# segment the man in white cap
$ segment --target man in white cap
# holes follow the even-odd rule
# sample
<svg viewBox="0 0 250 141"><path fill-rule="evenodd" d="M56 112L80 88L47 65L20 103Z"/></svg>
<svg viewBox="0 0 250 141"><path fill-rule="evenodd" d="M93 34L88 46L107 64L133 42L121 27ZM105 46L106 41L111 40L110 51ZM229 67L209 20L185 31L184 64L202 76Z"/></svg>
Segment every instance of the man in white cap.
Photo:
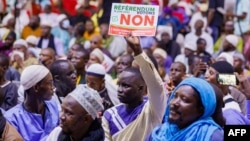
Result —
<svg viewBox="0 0 250 141"><path fill-rule="evenodd" d="M46 21L50 21L48 22L52 23L52 27L55 27L53 26L57 25L57 20L58 14L53 12L52 10L52 6L49 4L47 4L43 6L42 13L39 14L39 16L41 20L41 22Z"/></svg>
<svg viewBox="0 0 250 141"><path fill-rule="evenodd" d="M56 37L51 33L52 23L51 23L48 21L42 21L41 24L42 31L42 35L40 39L39 38L37 46L40 48L50 48L54 49L58 57L62 57L65 56L64 50L62 42L59 38Z"/></svg>
<svg viewBox="0 0 250 141"><path fill-rule="evenodd" d="M13 45L13 50L16 51L23 53L24 57L23 61L21 58L21 56L17 58L18 57L13 57L13 59L11 61L11 66L17 70L18 70L20 74L21 73L25 67L32 65L38 64L38 60L36 58L29 56L28 49L28 45L26 41L22 39L19 39L15 41Z"/></svg>
<svg viewBox="0 0 250 141"><path fill-rule="evenodd" d="M189 72L188 57L192 56L196 51L197 50L197 46L196 43L190 42L186 42L184 46L184 52L183 54L179 54L175 59L174 62L179 62L183 63L186 67L187 68L186 70L187 74Z"/></svg>
<svg viewBox="0 0 250 141"><path fill-rule="evenodd" d="M194 30L186 35L185 36L185 42L192 42L192 44L196 44L197 40L200 38L201 38L205 39L207 44L206 45L206 51L211 54L213 54L213 45L214 45L212 36L206 32L205 33L203 26L204 28L204 23L202 19L200 19L196 21L194 25Z"/></svg>
<svg viewBox="0 0 250 141"><path fill-rule="evenodd" d="M106 73L105 68L100 64L95 64L92 64L87 68L86 73L86 84L93 89L97 91L103 100L104 110L105 110L114 106L115 105L119 104L120 102L117 97L117 86L112 83L112 81L105 80L105 77Z"/></svg>
<svg viewBox="0 0 250 141"><path fill-rule="evenodd" d="M249 76L247 69L245 67L246 61L244 60L246 60L242 53L238 52L236 52L236 54L235 52L233 56L234 64L233 62L234 71L238 73L240 75L242 75L246 77L250 77Z"/></svg>
<svg viewBox="0 0 250 141"><path fill-rule="evenodd" d="M155 48L157 49L154 49L153 53L153 57L154 57L158 65L158 71L162 79L164 80L167 75L166 76L167 70L165 68L167 58L167 54L166 51L160 48Z"/></svg>
<svg viewBox="0 0 250 141"><path fill-rule="evenodd" d="M33 57L38 58L41 51L41 49L37 47L38 38L35 36L31 35L26 38L27 45L28 43L28 48L29 52Z"/></svg>
<svg viewBox="0 0 250 141"><path fill-rule="evenodd" d="M102 100L98 93L94 90L86 86L87 85L80 84L67 96L65 98L62 103L61 108L62 106L62 112L60 116L60 126L55 128L50 134L47 139L47 141L86 141L100 141L104 140L104 132L100 123L97 118L98 113L103 110L103 106L101 102Z"/></svg>
<svg viewBox="0 0 250 141"><path fill-rule="evenodd" d="M90 59L89 57L88 65L90 65L94 63L97 63L102 64L104 60L104 54L99 48L95 48L90 54Z"/></svg>
<svg viewBox="0 0 250 141"><path fill-rule="evenodd" d="M165 50L172 59L173 60L175 59L177 55L181 53L181 48L179 44L173 39L173 28L170 26L160 25L157 29L158 34L157 37L159 41L158 44L159 47Z"/></svg>
<svg viewBox="0 0 250 141"><path fill-rule="evenodd" d="M55 102L51 100L53 93L54 88L52 76L48 69L41 65L32 65L26 68L25 68L21 75L20 83L23 88L24 92L24 96L25 98L23 103L17 105L11 109L7 111L4 115L9 122L13 125L25 140L34 141L41 141L46 140L47 136L59 123L59 112L57 106Z"/></svg>
<svg viewBox="0 0 250 141"><path fill-rule="evenodd" d="M232 56L233 56L234 53L238 52L237 50L237 46L239 41L239 37L238 36L233 34L230 34L226 36L224 41L223 43L222 50L219 51L214 54L214 57L217 58L221 53L225 52Z"/></svg>

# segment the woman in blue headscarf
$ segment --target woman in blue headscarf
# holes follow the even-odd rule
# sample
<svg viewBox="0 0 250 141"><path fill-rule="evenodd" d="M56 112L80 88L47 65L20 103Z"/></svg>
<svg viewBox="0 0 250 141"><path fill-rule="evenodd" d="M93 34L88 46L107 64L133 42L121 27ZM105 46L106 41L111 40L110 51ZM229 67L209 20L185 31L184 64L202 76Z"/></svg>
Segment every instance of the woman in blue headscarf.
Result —
<svg viewBox="0 0 250 141"><path fill-rule="evenodd" d="M155 128L147 140L158 141L183 141L181 140L190 141L198 141L223 140L223 130L219 125L215 123L211 116L214 112L216 107L216 96L213 89L209 83L199 78L186 78L177 86L171 95L168 102L168 106L166 110L164 122L162 125Z"/></svg>

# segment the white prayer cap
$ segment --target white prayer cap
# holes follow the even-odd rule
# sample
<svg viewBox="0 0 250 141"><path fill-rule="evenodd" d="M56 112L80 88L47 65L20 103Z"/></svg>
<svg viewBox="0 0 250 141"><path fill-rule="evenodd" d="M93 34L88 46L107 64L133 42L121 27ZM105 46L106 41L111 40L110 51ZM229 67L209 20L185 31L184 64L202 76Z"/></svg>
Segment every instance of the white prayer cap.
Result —
<svg viewBox="0 0 250 141"><path fill-rule="evenodd" d="M233 56L225 52L222 52L216 59L216 60L220 60L218 59L224 58L225 60L226 61L233 66L234 61Z"/></svg>
<svg viewBox="0 0 250 141"><path fill-rule="evenodd" d="M95 48L90 54L90 55L94 55L98 58L100 62L103 62L104 60L104 55L102 51L98 48Z"/></svg>
<svg viewBox="0 0 250 141"><path fill-rule="evenodd" d="M38 40L36 36L31 35L26 38L26 42L34 45L37 45Z"/></svg>
<svg viewBox="0 0 250 141"><path fill-rule="evenodd" d="M43 20L40 25L43 26L52 27L52 23L51 22L47 20Z"/></svg>
<svg viewBox="0 0 250 141"><path fill-rule="evenodd" d="M19 39L15 41L13 45L13 46L17 45L21 45L27 47L28 47L28 45L26 41L22 39Z"/></svg>
<svg viewBox="0 0 250 141"><path fill-rule="evenodd" d="M96 63L92 64L87 68L86 73L88 75L92 75L97 77L104 78L106 73L104 66L100 64Z"/></svg>
<svg viewBox="0 0 250 141"><path fill-rule="evenodd" d="M239 37L235 35L231 34L229 36L228 34L225 38L229 43L235 47L237 47L239 41Z"/></svg>
<svg viewBox="0 0 250 141"><path fill-rule="evenodd" d="M97 117L98 113L102 111L104 108L102 104L102 100L98 92L90 88L86 85L82 84L80 84L76 86L76 87L69 95L75 99L92 117L94 120Z"/></svg>
<svg viewBox="0 0 250 141"><path fill-rule="evenodd" d="M184 48L191 49L189 50L196 51L197 49L197 45L190 42L184 44Z"/></svg>
<svg viewBox="0 0 250 141"><path fill-rule="evenodd" d="M10 55L11 60L14 60L16 55L18 55L22 60L23 62L24 60L24 53L20 51L14 50Z"/></svg>
<svg viewBox="0 0 250 141"><path fill-rule="evenodd" d="M20 82L23 87L24 90L28 90L29 89L35 85L47 76L45 75L48 75L49 71L47 68L42 65L31 65L27 67L26 67L21 74Z"/></svg>
<svg viewBox="0 0 250 141"><path fill-rule="evenodd" d="M156 48L153 52L153 55L157 54L161 56L165 59L167 58L167 54L166 51L160 48Z"/></svg>
<svg viewBox="0 0 250 141"><path fill-rule="evenodd" d="M64 14L60 14L57 18L57 21L58 23L67 18L68 17Z"/></svg>

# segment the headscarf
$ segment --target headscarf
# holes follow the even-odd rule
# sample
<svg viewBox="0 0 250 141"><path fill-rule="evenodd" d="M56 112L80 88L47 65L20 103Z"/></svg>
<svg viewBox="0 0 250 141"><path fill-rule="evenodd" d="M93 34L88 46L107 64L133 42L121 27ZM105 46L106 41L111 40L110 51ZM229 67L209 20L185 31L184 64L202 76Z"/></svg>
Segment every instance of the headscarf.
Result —
<svg viewBox="0 0 250 141"><path fill-rule="evenodd" d="M215 93L213 89L209 83L202 79L192 77L194 78L187 78L182 81L175 89L172 93L170 97L169 96L168 107L166 108L165 119L165 123L163 123L163 125L156 127L153 131L151 135L152 140L155 141L177 141L185 139L185 140L196 141L209 141L211 137L211 136L215 130L220 129L220 126L214 122L211 116L214 112L216 107L216 98ZM200 96L204 108L204 112L202 116L196 121L195 121L190 125L187 127L183 129L179 129L177 125L172 123L168 123L169 110L170 110L169 106L170 102L174 97L176 90L182 86L186 85L190 86L196 90Z"/></svg>

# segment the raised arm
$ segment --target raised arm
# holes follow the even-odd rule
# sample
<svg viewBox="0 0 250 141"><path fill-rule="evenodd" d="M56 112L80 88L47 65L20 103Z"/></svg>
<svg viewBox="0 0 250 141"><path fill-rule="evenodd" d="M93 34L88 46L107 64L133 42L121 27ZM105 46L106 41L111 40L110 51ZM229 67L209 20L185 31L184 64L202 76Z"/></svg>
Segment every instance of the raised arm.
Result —
<svg viewBox="0 0 250 141"><path fill-rule="evenodd" d="M167 100L167 91L164 86L164 84L159 74L151 61L147 55L143 52L141 47L140 45L140 41L138 37L133 37L135 36L128 35L125 39L134 52L135 56L135 59L140 68L141 73L147 86L147 90L148 94L149 102L152 114L156 116L155 117L161 120L162 120L165 111Z"/></svg>

